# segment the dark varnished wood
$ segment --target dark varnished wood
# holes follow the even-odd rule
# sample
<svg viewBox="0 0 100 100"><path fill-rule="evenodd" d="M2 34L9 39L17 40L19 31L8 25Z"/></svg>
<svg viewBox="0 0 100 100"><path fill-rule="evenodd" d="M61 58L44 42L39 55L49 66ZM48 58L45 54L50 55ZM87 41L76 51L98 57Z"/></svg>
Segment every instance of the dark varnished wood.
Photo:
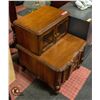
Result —
<svg viewBox="0 0 100 100"><path fill-rule="evenodd" d="M66 64L66 63L70 63L72 59L73 61L74 57L74 56L78 55L76 54L80 52L82 47L85 45L85 41L73 35L69 34L66 35L62 38L55 44L50 48L42 54L43 55L39 57L44 60L46 62L47 62L52 65L55 66L56 70L58 69L61 70L65 70L63 69Z"/></svg>
<svg viewBox="0 0 100 100"><path fill-rule="evenodd" d="M38 56L34 54L28 50L22 47L21 45L17 45L18 50L19 48L20 63L25 66L37 76L42 80L44 81L51 87L55 90L61 89L60 88L61 84L67 80L72 72L76 69L78 65L79 67L80 61L81 56L80 58L80 54L84 49L85 43L85 41L77 37L70 34L67 34L62 38L55 44L47 50L40 56Z"/></svg>
<svg viewBox="0 0 100 100"><path fill-rule="evenodd" d="M57 41L67 33L68 22L68 18L69 14L68 12L64 14L63 15L61 14L65 12L64 11L53 7L48 6L44 6L39 9L21 18L20 18L14 22L15 29L16 33L17 43L21 45L34 53L38 55L40 55L50 47ZM61 27L63 31L64 29L63 33L59 32L61 31L60 27Z"/></svg>
<svg viewBox="0 0 100 100"><path fill-rule="evenodd" d="M58 90L60 89L61 84L65 82L69 77L72 72L78 68L79 68L80 64L81 63L85 44L86 43L85 40L82 39L68 33L67 30L69 18L69 13L59 9L52 7L48 6L44 6L39 9L15 21L14 24L16 32L17 42L18 43L17 46L19 53L19 58L20 64L24 66L35 74L35 76L45 82L52 88L57 91Z"/></svg>
<svg viewBox="0 0 100 100"><path fill-rule="evenodd" d="M13 23L13 20L14 22L17 18L16 9L15 10L15 5L14 1L9 1L9 15L11 23Z"/></svg>
<svg viewBox="0 0 100 100"><path fill-rule="evenodd" d="M13 23L17 18L16 9L15 10L15 5L14 1L9 1L9 17L11 24L12 29L15 34L15 29Z"/></svg>

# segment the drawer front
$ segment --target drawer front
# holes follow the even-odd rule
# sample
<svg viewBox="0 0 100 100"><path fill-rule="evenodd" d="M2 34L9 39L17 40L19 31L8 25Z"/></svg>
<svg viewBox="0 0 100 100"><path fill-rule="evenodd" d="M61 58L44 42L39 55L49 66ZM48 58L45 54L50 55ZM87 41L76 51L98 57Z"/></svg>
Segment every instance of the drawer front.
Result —
<svg viewBox="0 0 100 100"><path fill-rule="evenodd" d="M38 54L38 43L37 36L35 35L30 34L30 32L21 27L17 26L15 26L16 37L16 41L18 45L19 44L23 46L25 48L36 54Z"/></svg>
<svg viewBox="0 0 100 100"><path fill-rule="evenodd" d="M52 70L46 65L42 63L34 57L29 55L29 54L25 52L22 50L18 50L20 58L19 57L20 63L23 67L24 66L34 74L36 78L37 78L43 81L49 85L49 86L55 90L57 85L58 87L60 84L61 75L58 73L55 72L57 71Z"/></svg>

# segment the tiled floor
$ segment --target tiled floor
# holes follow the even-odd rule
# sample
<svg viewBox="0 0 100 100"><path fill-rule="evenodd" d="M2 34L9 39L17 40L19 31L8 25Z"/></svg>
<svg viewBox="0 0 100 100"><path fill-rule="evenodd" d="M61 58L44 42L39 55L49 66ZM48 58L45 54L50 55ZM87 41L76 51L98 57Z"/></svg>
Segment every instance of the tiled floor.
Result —
<svg viewBox="0 0 100 100"><path fill-rule="evenodd" d="M91 71L86 68L81 66L78 70L74 71L68 80L68 81L65 82L62 86L59 92L60 93L71 100L75 100L74 99L78 93L79 91L80 90L87 79ZM23 72L22 71L20 66L16 65L13 67L15 67L16 79L10 86L10 92L12 99L12 100L16 100L14 99L18 96L14 96L12 92L12 90L15 86L16 87L20 90L20 93L19 94L23 92L33 81L35 79L33 75L33 74L26 70Z"/></svg>
<svg viewBox="0 0 100 100"><path fill-rule="evenodd" d="M91 71L90 70L86 68L81 66L78 70L74 71L68 80L68 81L65 82L62 86L60 90L60 94L61 93L65 96L71 100L74 100L76 96L79 92L83 85L87 79Z"/></svg>

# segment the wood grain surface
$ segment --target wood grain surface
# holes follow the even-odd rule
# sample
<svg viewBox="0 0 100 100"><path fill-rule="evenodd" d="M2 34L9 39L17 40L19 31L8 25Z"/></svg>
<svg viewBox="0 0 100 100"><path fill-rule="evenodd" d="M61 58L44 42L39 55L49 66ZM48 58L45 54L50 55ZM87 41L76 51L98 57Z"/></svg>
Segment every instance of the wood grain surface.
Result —
<svg viewBox="0 0 100 100"><path fill-rule="evenodd" d="M60 15L65 11L49 6L44 6L39 9L35 11L33 11L33 12L22 17L14 22L15 25L19 25L21 27L26 28L26 29L31 31L36 33L36 34L37 35L38 35L42 34L40 33L37 34L37 32L42 31L40 30L44 30L42 29L48 27L48 25L61 17L68 16L68 13L64 15Z"/></svg>
<svg viewBox="0 0 100 100"><path fill-rule="evenodd" d="M29 55L34 57L42 62L46 64L52 69L57 71L61 71L66 69L68 64L73 60L76 53L82 50L81 49L83 46L84 48L84 46L86 42L84 40L77 37L73 35L69 34L66 35L62 38L55 44L47 50L40 56L37 56L28 50L19 45L17 45L18 48L23 50L23 52L25 52L29 54Z"/></svg>

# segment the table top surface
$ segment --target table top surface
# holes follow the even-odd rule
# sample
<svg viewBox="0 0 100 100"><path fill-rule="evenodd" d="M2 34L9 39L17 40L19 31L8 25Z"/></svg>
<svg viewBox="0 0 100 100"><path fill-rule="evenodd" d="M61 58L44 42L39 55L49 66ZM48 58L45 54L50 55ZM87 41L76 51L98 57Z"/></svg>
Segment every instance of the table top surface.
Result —
<svg viewBox="0 0 100 100"><path fill-rule="evenodd" d="M54 45L52 47L42 54L40 58L42 59L50 65L51 65L57 69L64 69L62 68L66 66L64 65L66 65L71 62L71 61L77 52L79 52L80 49L84 46L85 42L84 40L77 37L73 35L69 34L66 35L62 38Z"/></svg>
<svg viewBox="0 0 100 100"><path fill-rule="evenodd" d="M16 25L22 27L27 30L29 31L29 30L33 32L34 32L34 34L39 35L42 34L37 32L39 32L49 26L50 26L51 22L52 24L53 22L61 17L65 17L66 16L67 18L68 14L69 13L64 13L64 10L59 9L49 6L44 6L40 8L39 9L32 12L18 19L13 23Z"/></svg>

